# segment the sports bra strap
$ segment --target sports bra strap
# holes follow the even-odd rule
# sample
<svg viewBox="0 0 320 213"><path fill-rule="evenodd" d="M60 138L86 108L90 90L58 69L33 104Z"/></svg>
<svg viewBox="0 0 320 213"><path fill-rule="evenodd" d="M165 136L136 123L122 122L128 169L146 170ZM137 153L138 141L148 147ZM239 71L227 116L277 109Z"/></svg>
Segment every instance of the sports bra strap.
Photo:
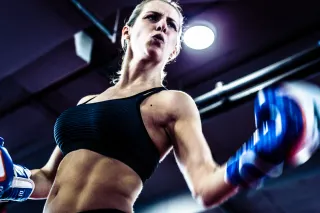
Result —
<svg viewBox="0 0 320 213"><path fill-rule="evenodd" d="M85 104L97 97L97 95L93 97L81 104Z"/></svg>
<svg viewBox="0 0 320 213"><path fill-rule="evenodd" d="M167 88L163 87L155 87L157 88L152 88L143 92L138 95L138 100L140 103L145 99L150 96L163 90L167 90Z"/></svg>
<svg viewBox="0 0 320 213"><path fill-rule="evenodd" d="M146 98L153 94L154 94L163 90L167 90L167 88L163 87L156 87L154 88L149 89L145 91L144 91L132 96L127 97L130 98L132 98L136 96L138 98L139 102L141 102ZM93 97L81 104L85 104L97 97L97 95ZM120 98L118 99L114 99L117 100L126 99L124 98Z"/></svg>

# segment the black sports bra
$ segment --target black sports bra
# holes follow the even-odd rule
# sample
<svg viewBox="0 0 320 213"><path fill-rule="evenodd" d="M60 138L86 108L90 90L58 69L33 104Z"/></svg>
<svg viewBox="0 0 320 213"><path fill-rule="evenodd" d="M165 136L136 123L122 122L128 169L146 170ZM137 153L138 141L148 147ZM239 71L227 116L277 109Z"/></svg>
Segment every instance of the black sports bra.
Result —
<svg viewBox="0 0 320 213"><path fill-rule="evenodd" d="M125 98L109 100L95 103L82 104L68 109L61 114L57 119L54 128L54 136L57 144L60 148L63 154L66 155L70 152L80 149L87 149L118 160L132 168L140 177L144 183L152 174L158 165L160 158L160 154L157 148L151 139L145 127L141 116L140 105L143 100L155 93L166 89L162 87L158 87L150 89L129 97Z"/></svg>

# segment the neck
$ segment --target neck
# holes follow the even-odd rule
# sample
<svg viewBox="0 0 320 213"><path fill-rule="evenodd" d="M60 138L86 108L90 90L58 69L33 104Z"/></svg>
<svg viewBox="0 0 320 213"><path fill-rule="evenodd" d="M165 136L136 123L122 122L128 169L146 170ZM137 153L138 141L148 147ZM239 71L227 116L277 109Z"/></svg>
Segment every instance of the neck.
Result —
<svg viewBox="0 0 320 213"><path fill-rule="evenodd" d="M145 60L136 60L132 58L129 58L127 54L126 53L121 70L121 75L117 84L116 85L120 88L143 87L161 87L162 83L161 74L163 70L165 65L162 63L156 62L149 60L143 59Z"/></svg>

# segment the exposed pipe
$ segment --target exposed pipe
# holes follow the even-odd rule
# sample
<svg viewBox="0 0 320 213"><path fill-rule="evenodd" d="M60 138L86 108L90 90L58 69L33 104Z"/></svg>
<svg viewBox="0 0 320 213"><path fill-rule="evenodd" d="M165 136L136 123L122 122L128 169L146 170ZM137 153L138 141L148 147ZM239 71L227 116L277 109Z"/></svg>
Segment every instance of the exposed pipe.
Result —
<svg viewBox="0 0 320 213"><path fill-rule="evenodd" d="M112 30L114 30L113 34L107 29L95 15L86 8L77 0L71 0L71 1L87 18L113 42L111 43L115 43L116 41L116 36L118 29L120 15L120 11L118 8L117 12L114 29ZM180 2L186 4L195 3L214 3L222 1L220 0L185 0ZM137 2L133 3L132 4L133 7L136 3Z"/></svg>
<svg viewBox="0 0 320 213"><path fill-rule="evenodd" d="M120 10L118 9L117 11L115 23L113 31L113 33L110 32L101 22L95 15L86 8L77 0L71 0L71 1L86 17L100 30L110 39L112 43L116 43L116 37L118 29L120 14Z"/></svg>
<svg viewBox="0 0 320 213"><path fill-rule="evenodd" d="M308 49L269 66L223 86L218 87L212 91L209 92L194 99L199 108L200 113L203 118L207 118L213 115L239 105L247 100L252 99L259 90L284 80L288 80L294 78L304 78L320 70L320 42L316 46Z"/></svg>

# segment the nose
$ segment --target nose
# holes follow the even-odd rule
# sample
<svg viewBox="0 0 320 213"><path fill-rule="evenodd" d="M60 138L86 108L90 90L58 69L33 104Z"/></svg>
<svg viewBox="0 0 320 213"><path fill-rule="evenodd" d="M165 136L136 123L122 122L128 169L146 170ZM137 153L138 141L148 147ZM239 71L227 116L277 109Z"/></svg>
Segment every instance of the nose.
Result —
<svg viewBox="0 0 320 213"><path fill-rule="evenodd" d="M163 19L162 19L157 23L156 30L159 31L166 33L167 29L167 24L165 20Z"/></svg>

